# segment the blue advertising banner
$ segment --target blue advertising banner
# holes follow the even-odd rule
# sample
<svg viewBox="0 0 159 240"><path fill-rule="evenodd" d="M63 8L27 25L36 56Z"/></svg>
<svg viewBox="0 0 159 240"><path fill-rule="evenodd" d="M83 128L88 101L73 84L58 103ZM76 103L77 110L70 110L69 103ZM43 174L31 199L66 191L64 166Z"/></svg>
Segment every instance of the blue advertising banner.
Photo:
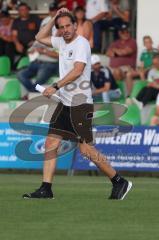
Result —
<svg viewBox="0 0 159 240"><path fill-rule="evenodd" d="M94 127L93 132L95 141L95 145L98 150L102 153L106 155L112 166L119 170L138 171L159 171L159 127L148 127L142 126L133 128L132 131L124 134L120 134L119 129L114 126L100 126ZM0 168L7 169L11 168L14 169L42 169L43 165L43 159L45 136L38 135L34 135L27 133L21 133L17 132L10 128L9 123L0 123ZM71 168L75 170L97 170L96 166L88 160L84 159L81 155L77 149L75 154L73 153L76 148L74 144L68 141L67 142L63 141L60 151L60 154L57 161L57 169L69 169ZM28 157L25 161L18 157L16 153L17 144L21 142L27 140L34 141L31 145L30 150L33 154L38 156L36 161ZM21 149L23 155L25 155L26 150L25 147ZM72 164L73 155L75 155L74 160ZM41 124L34 124L35 126L39 126ZM46 126L46 135L47 133L47 124Z"/></svg>
<svg viewBox="0 0 159 240"><path fill-rule="evenodd" d="M102 126L100 127L96 127L93 129L95 146L100 152L106 155L112 166L118 170L139 171L159 171L159 127L150 127L142 126L134 127L130 132L123 134L120 133L118 128L114 126ZM73 170L97 170L96 166L88 160L84 159L77 150L75 156L73 163Z"/></svg>
<svg viewBox="0 0 159 240"><path fill-rule="evenodd" d="M44 147L45 137L47 135L47 131L48 131L47 125L43 125L43 136L39 135L35 135L30 132L30 133L25 132L23 133L18 132L13 130L8 123L0 123L0 168L7 169L42 169L43 165L44 155L43 156L44 151ZM63 141L60 150L60 154L57 161L57 169L70 169L72 165L72 159L75 147L76 146L72 143ZM21 142L24 141L24 147L21 150L21 152L22 158L19 158L16 153L17 144ZM32 157L27 156L27 151L29 151L36 156L37 156L36 161L31 158ZM32 143L29 149L25 149L27 148L27 144L25 144L26 141L32 141ZM30 126L37 126L42 126L39 124L33 124Z"/></svg>

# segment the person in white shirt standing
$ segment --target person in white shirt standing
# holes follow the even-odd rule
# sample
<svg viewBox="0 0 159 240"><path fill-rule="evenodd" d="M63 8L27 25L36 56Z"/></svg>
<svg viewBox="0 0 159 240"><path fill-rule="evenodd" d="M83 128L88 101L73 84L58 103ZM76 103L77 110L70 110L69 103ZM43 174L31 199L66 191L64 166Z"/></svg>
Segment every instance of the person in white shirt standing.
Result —
<svg viewBox="0 0 159 240"><path fill-rule="evenodd" d="M92 134L93 103L90 83L91 65L91 52L89 42L83 37L76 34L77 25L74 18L66 8L63 8L57 11L56 17L51 19L47 25L40 30L36 37L39 42L48 46L53 46L59 49L60 80L44 90L43 95L49 98L58 91L61 101L54 112L51 120L48 134L45 145L45 158L43 172L43 182L39 189L32 193L27 193L23 195L23 198L41 198L50 199L54 197L51 188L55 170L57 152L62 139L77 141L82 154L96 164L99 169L111 180L113 185L112 192L109 198L112 199L123 199L131 188L132 184L120 176L110 165L107 161L106 156L105 156L98 152L92 144L93 139ZM55 37L51 36L51 30L54 24L60 32L62 37Z"/></svg>
<svg viewBox="0 0 159 240"><path fill-rule="evenodd" d="M86 18L92 21L93 25L94 33L94 51L99 52L101 51L101 42L102 42L101 38L103 29L104 19L106 19L106 17L109 11L108 4L107 0L87 0L86 3Z"/></svg>

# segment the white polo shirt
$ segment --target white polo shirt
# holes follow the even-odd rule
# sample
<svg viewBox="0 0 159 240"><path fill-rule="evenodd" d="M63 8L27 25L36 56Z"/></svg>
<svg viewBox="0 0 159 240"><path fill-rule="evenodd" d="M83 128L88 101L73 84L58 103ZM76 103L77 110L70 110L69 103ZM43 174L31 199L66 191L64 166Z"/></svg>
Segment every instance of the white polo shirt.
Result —
<svg viewBox="0 0 159 240"><path fill-rule="evenodd" d="M59 49L59 67L60 79L63 79L74 67L74 63L77 62L81 62L86 64L83 72L80 77L71 83L59 89L59 94L61 98L62 103L67 106L75 106L80 105L86 103L92 104L93 102L92 97L92 93L90 85L91 63L91 51L89 43L84 37L80 36L79 36L71 42L67 44L62 37L56 37L52 36L51 38L52 46L55 48Z"/></svg>
<svg viewBox="0 0 159 240"><path fill-rule="evenodd" d="M108 4L107 0L87 0L86 7L86 17L87 19L91 19L96 16L102 12L106 12L110 11L108 9Z"/></svg>

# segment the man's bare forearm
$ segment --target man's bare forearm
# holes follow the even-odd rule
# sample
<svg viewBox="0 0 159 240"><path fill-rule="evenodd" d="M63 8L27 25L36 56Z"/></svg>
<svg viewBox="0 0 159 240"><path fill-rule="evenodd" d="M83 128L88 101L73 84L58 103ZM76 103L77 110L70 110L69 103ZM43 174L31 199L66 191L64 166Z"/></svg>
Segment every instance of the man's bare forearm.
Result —
<svg viewBox="0 0 159 240"><path fill-rule="evenodd" d="M117 55L120 56L125 56L129 55L133 53L133 49L128 47L124 48L126 49L116 49L114 50Z"/></svg>
<svg viewBox="0 0 159 240"><path fill-rule="evenodd" d="M45 55L50 56L48 57L52 57L58 59L59 57L59 53L55 51L46 50L45 52L44 50Z"/></svg>
<svg viewBox="0 0 159 240"><path fill-rule="evenodd" d="M76 80L81 74L80 72L75 69L74 69L68 73L64 78L59 81L58 82L58 87L60 87L60 88Z"/></svg>
<svg viewBox="0 0 159 240"><path fill-rule="evenodd" d="M121 10L118 8L117 7L115 13L116 11L116 13L123 21L128 22L129 20L129 14L130 16L129 11L125 11L125 12Z"/></svg>
<svg viewBox="0 0 159 240"><path fill-rule="evenodd" d="M79 77L81 76L83 72L85 67L85 63L80 62L76 62L74 65L74 67L64 78L59 81L58 82L58 87L60 88L74 81Z"/></svg>
<svg viewBox="0 0 159 240"><path fill-rule="evenodd" d="M94 91L94 95L96 95L104 92L108 92L110 90L104 87L103 87L99 89L97 89Z"/></svg>
<svg viewBox="0 0 159 240"><path fill-rule="evenodd" d="M97 22L97 21L101 20L105 17L107 12L102 12L100 13L93 18L91 19L93 23Z"/></svg>

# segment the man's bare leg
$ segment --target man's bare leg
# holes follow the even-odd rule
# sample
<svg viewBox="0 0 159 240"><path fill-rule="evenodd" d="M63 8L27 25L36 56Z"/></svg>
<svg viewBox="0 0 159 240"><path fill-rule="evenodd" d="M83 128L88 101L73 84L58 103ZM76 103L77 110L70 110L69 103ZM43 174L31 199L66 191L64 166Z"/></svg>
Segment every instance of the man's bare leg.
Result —
<svg viewBox="0 0 159 240"><path fill-rule="evenodd" d="M45 157L43 169L43 182L53 183L52 182L54 176L56 165L56 163L57 151L60 145L61 141L61 139L60 138L53 135L49 135L46 140L45 145Z"/></svg>
<svg viewBox="0 0 159 240"><path fill-rule="evenodd" d="M111 166L108 162L106 156L105 156L99 152L97 151L95 147L90 145L86 143L81 143L79 147L80 147L80 149L81 153L87 157L93 162L94 162L99 169L110 179L111 179L115 176L116 172Z"/></svg>
<svg viewBox="0 0 159 240"><path fill-rule="evenodd" d="M133 77L135 76L135 72L131 72L133 71L131 70L128 72L127 72L125 80L125 83L127 92L127 96L130 96L132 91L134 82L133 81ZM137 77L137 74L136 75Z"/></svg>
<svg viewBox="0 0 159 240"><path fill-rule="evenodd" d="M121 81L122 79L123 81L124 75L121 69L119 68L114 68L112 71L114 77L116 81Z"/></svg>
<svg viewBox="0 0 159 240"><path fill-rule="evenodd" d="M52 181L54 176L56 164L57 151L61 142L61 139L58 137L54 135L48 135L46 139L45 146L45 158L43 170L43 181L39 189L38 188L35 192L29 193L27 193L23 195L23 198L39 198L52 199L54 198L53 193L51 188L52 186Z"/></svg>

